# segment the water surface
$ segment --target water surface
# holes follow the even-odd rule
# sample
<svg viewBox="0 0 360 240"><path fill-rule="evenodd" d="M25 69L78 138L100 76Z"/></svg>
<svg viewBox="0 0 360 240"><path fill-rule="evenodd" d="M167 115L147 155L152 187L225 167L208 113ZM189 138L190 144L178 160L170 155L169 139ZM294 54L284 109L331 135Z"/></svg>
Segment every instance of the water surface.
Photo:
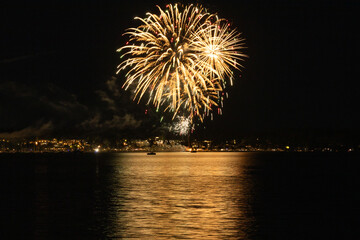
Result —
<svg viewBox="0 0 360 240"><path fill-rule="evenodd" d="M340 234L349 234L351 230L344 220L349 216L346 211L349 169L349 159L356 157L345 153L339 154L303 153L159 153L155 156L149 156L143 153L94 154L0 154L1 176L1 208L4 218L1 235L5 238L46 239L251 239L313 239Z"/></svg>

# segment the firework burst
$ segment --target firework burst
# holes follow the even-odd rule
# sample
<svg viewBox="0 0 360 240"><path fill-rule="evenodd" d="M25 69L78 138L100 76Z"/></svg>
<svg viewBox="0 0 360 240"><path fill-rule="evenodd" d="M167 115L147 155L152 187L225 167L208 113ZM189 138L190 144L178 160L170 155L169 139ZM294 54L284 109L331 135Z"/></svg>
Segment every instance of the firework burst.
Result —
<svg viewBox="0 0 360 240"><path fill-rule="evenodd" d="M140 26L128 29L125 34L129 36L129 40L126 45L116 51L124 52L121 58L125 57L118 67L118 72L127 71L124 86L126 90L131 86L135 86L135 99L141 100L145 95L148 99L147 103L155 105L157 109L162 108L173 113L173 119L180 112L187 115L191 122L196 117L203 121L204 116L209 114L213 107L220 107L219 104L222 100L221 95L228 79L232 82L233 74L233 68L238 69L242 66L238 63L246 56L240 51L244 48L243 41L238 32L230 29L226 20L218 18L217 14L210 14L203 7L193 5L183 6L168 4L165 11L159 7L159 14L146 13L146 18L134 18L141 22Z"/></svg>
<svg viewBox="0 0 360 240"><path fill-rule="evenodd" d="M178 116L176 117L177 121L169 128L170 131L176 133L174 134L183 135L187 135L189 134L192 127L191 120L190 118L187 118L183 116Z"/></svg>

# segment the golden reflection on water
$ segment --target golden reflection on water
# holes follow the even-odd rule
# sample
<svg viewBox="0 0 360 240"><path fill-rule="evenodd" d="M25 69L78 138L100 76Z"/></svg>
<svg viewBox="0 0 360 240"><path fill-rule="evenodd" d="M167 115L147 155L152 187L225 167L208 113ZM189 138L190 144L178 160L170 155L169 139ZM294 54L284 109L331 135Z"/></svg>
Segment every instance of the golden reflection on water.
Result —
<svg viewBox="0 0 360 240"><path fill-rule="evenodd" d="M239 153L159 153L155 156L148 156L144 153L132 153L119 156L120 163L114 177L117 177L117 186L112 187L117 190L112 196L114 214L116 219L112 237L152 239L187 238L202 239L247 239L247 234L254 223L249 202L249 193L252 185L244 175L242 164L247 160Z"/></svg>

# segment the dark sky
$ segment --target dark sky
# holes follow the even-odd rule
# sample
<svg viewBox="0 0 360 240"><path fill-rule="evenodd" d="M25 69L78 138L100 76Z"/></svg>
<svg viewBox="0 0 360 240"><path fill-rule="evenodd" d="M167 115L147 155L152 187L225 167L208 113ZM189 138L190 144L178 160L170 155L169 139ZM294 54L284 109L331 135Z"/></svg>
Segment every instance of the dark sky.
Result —
<svg viewBox="0 0 360 240"><path fill-rule="evenodd" d="M0 4L0 137L57 136L68 136L105 135L110 134L139 137L155 134L164 134L166 123L160 123L160 115L142 103L138 105L131 100L130 94L120 89L124 78L115 74L117 65L120 61L119 56L115 51L127 40L121 35L127 27L136 26L135 16L144 16L147 11L156 11L155 5L166 6L167 1L56 1L11 1ZM230 20L246 39L248 59L242 72L237 72L234 86L228 89L229 97L224 103L223 115L215 117L214 121L207 120L197 127L196 133L205 138L229 138L253 135L281 135L292 137L299 135L348 136L359 135L359 84L359 31L357 15L360 11L360 4L355 1L286 1L247 0L234 2L214 1L199 1L212 12ZM150 114L144 115L144 109L149 109Z"/></svg>

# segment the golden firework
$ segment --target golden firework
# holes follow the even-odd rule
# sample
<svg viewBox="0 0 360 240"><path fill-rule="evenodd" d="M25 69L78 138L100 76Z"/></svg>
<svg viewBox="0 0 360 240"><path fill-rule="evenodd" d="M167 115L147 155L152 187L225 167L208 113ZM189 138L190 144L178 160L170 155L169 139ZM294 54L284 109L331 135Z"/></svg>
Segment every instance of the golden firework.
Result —
<svg viewBox="0 0 360 240"><path fill-rule="evenodd" d="M141 25L136 28L130 28L124 33L130 37L126 45L116 50L125 52L120 58L126 57L118 67L118 73L123 70L127 71L124 86L126 90L131 86L135 86L135 99L141 100L146 93L148 100L148 104L153 103L158 109L163 106L164 110L173 112L173 118L180 112L187 115L192 120L196 116L202 121L205 114L212 110L212 106L217 106L221 99L220 94L225 87L225 80L234 78L232 68L239 69L239 63L246 55L240 52L244 48L242 39L236 30L231 30L226 20L218 18L217 14L210 14L202 6L190 5L184 6L176 4L174 5L168 4L165 11L159 7L159 14L147 13L145 18L134 18L141 21Z"/></svg>

